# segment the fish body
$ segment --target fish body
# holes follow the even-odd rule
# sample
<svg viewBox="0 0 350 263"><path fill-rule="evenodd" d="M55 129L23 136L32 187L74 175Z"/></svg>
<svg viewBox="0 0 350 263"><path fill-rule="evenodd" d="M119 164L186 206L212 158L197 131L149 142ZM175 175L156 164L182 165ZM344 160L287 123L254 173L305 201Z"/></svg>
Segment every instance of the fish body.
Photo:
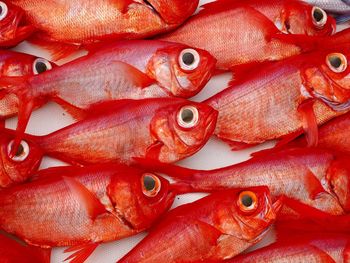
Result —
<svg viewBox="0 0 350 263"><path fill-rule="evenodd" d="M349 166L348 168L349 157L341 157L330 151L313 148L291 148L255 156L251 159L241 163L213 170L194 170L172 166L164 166L162 172L175 178L182 187L184 192L208 192L240 187L247 187L265 185L269 187L272 196L284 196L333 215L342 215L348 212L350 208L349 189Z"/></svg>
<svg viewBox="0 0 350 263"><path fill-rule="evenodd" d="M237 189L215 193L198 201L176 208L165 216L159 224L151 230L148 236L137 245L125 256L119 262L165 262L198 262L203 261L208 262L217 261L233 257L260 240L274 220L281 204L278 200L273 205L269 195L268 189L264 187L257 187L249 189ZM243 195L254 197L253 206L246 210L241 205L241 199Z"/></svg>
<svg viewBox="0 0 350 263"><path fill-rule="evenodd" d="M9 0L8 2L21 9L24 13L27 24L33 26L42 38L55 41L74 44L84 44L103 40L116 39L127 39L144 38L173 29L185 21L196 9L198 4L198 0L192 0L184 2L177 0L152 0L148 1L132 0L110 0L106 1L70 0L47 1L43 0Z"/></svg>
<svg viewBox="0 0 350 263"><path fill-rule="evenodd" d="M46 154L70 163L97 163L115 161L131 163L134 157L143 157L164 162L174 162L193 154L202 148L212 134L216 124L217 112L209 106L180 99L172 99L159 98L155 99L118 101L101 105L90 110L87 118L48 135L36 137L28 136L29 140L36 144Z"/></svg>
<svg viewBox="0 0 350 263"><path fill-rule="evenodd" d="M261 143L268 140L285 138L299 134L305 130L313 140L317 140L317 127L335 117L345 113L348 109L349 101L349 83L348 75L350 70L347 66L348 50L335 49L338 52L316 52L298 56L266 66L262 69L257 69L245 75L239 81L233 81L230 87L204 101L219 111L218 123L214 134L219 138L229 143L233 149L238 149ZM345 66L338 73L329 61L339 59L341 65Z"/></svg>
<svg viewBox="0 0 350 263"><path fill-rule="evenodd" d="M58 167L40 171L37 179L27 184L19 185L1 191L0 196L1 209L0 216L0 227L7 232L14 234L30 244L43 247L62 246L71 246L110 241L136 234L146 229L163 213L170 207L174 199L175 194L170 190L168 181L152 174L128 167L114 164L104 164L85 168L73 167ZM149 179L155 184L148 185Z"/></svg>

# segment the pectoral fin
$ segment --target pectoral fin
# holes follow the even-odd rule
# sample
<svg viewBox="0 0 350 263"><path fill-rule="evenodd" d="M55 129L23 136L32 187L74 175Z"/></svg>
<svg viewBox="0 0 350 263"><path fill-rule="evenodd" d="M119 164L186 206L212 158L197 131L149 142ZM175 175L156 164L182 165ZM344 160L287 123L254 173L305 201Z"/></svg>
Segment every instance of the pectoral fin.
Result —
<svg viewBox="0 0 350 263"><path fill-rule="evenodd" d="M303 129L306 133L306 137L308 145L308 147L312 147L317 146L318 142L318 126L316 117L313 108L314 102L315 101L310 99L303 102L303 103L299 105L298 110L301 116Z"/></svg>

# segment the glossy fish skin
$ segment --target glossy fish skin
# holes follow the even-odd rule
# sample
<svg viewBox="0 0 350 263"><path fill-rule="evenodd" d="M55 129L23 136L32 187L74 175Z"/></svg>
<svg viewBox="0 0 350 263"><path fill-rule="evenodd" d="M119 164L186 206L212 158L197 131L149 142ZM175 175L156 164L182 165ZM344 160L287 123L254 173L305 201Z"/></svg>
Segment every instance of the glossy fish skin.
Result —
<svg viewBox="0 0 350 263"><path fill-rule="evenodd" d="M166 162L175 162L191 155L200 150L208 140L215 128L217 112L209 106L181 99L154 98L154 99L117 101L101 105L90 110L87 118L48 135L36 137L32 136L31 140L37 143L44 153L70 163L97 163L115 161L130 163L134 157L141 157ZM193 111L192 126L181 126L180 116L183 111L188 108Z"/></svg>
<svg viewBox="0 0 350 263"><path fill-rule="evenodd" d="M9 158L9 151L15 137L14 134L5 130L0 130L0 189L10 187L14 185L22 183L26 181L36 172L40 165L43 155L42 151L38 145L34 142L27 138L26 138L21 142L21 146L13 158Z"/></svg>
<svg viewBox="0 0 350 263"><path fill-rule="evenodd" d="M35 66L46 65L46 70L55 67L55 64L44 59L30 55L16 52L8 50L0 50L0 76L2 77L7 76L12 77L31 76L29 75L39 74ZM18 98L13 94L9 94L0 100L0 118L8 118L13 116L18 113ZM44 68L41 69L44 70Z"/></svg>
<svg viewBox="0 0 350 263"><path fill-rule="evenodd" d="M147 196L144 192L143 178L145 172L140 170L115 164L103 164L84 168L74 167L58 167L40 171L37 179L29 183L12 187L0 192L0 202L2 208L0 212L0 227L7 232L14 234L30 244L43 247L62 246L71 246L110 241L133 235L146 229L163 213L171 206L175 196L171 189L167 180L149 173L146 175L158 178L160 188L154 196ZM89 192L88 196L82 195L74 189L74 184Z"/></svg>
<svg viewBox="0 0 350 263"><path fill-rule="evenodd" d="M268 189L265 187L257 187L249 189L237 189L226 191L218 192L192 203L184 205L173 210L155 227L152 230L148 236L137 245L125 256L118 263L131 262L201 262L214 262L233 257L260 240L266 232L275 219L281 205L280 199L273 204L270 198ZM239 201L239 195L245 190L256 195L256 209L249 212L240 210Z"/></svg>
<svg viewBox="0 0 350 263"><path fill-rule="evenodd" d="M50 258L51 250L46 250L37 248L22 244L7 236L3 234L0 234L0 248L1 262L8 263L14 263L18 262L25 263L50 263Z"/></svg>
<svg viewBox="0 0 350 263"><path fill-rule="evenodd" d="M208 192L240 187L247 187L265 185L270 189L272 196L284 196L333 215L341 215L350 212L350 189L349 191L350 168L347 163L350 161L348 156L341 157L330 151L313 148L291 148L258 155L247 161L237 164L218 169L205 171L201 170L194 170L173 166L164 166L161 171L177 180L178 184L182 186L183 192Z"/></svg>
<svg viewBox="0 0 350 263"><path fill-rule="evenodd" d="M317 127L335 117L345 113L349 107L349 92L350 84L349 80L350 68L345 66L350 56L350 52L346 45L327 52L323 51L300 55L284 61L277 62L251 72L237 81L233 81L229 87L204 102L208 104L219 111L218 123L214 134L219 138L229 143L233 149L238 149L275 139L284 139L291 136L302 134L304 130L317 141ZM328 63L335 53L338 59L344 59L344 72L333 72L334 68ZM307 130L310 125L316 126L316 130Z"/></svg>
<svg viewBox="0 0 350 263"><path fill-rule="evenodd" d="M148 3L140 0L129 1L123 0L94 1L86 0L59 0L55 1L35 0L9 0L10 3L22 9L29 24L34 26L43 38L60 42L75 44L85 44L101 40L118 39L139 39L148 37L174 28L184 22L196 10L199 0L184 1L178 0L149 0ZM147 20L147 25L143 22Z"/></svg>
<svg viewBox="0 0 350 263"><path fill-rule="evenodd" d="M285 262L307 262L311 263L326 262L332 263L337 262L347 262L348 258L350 236L338 234L326 235L324 234L296 236L292 234L285 240L281 241L249 253L244 255L239 256L227 261L229 263L267 263L274 262L272 263Z"/></svg>

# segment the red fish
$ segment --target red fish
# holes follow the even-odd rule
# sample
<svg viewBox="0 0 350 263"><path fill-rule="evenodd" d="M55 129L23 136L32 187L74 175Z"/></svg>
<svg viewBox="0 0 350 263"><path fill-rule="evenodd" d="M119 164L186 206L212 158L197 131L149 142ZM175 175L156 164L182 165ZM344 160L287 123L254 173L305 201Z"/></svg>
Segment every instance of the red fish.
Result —
<svg viewBox="0 0 350 263"><path fill-rule="evenodd" d="M249 189L237 189L215 193L198 201L176 208L163 218L160 224L153 228L149 235L137 245L124 257L118 263L131 262L151 262L155 263L178 262L212 262L230 258L240 253L257 242L262 238L276 218L276 214L281 206L281 200L277 200L273 205L267 187L258 187Z"/></svg>
<svg viewBox="0 0 350 263"><path fill-rule="evenodd" d="M51 62L47 61L46 59L16 52L8 50L0 50L0 77L11 76L9 77L30 76L40 74L51 69L56 66ZM19 102L17 97L13 94L7 94L4 98L0 100L0 118L4 118L3 119L11 117L18 113L18 106Z"/></svg>
<svg viewBox="0 0 350 263"><path fill-rule="evenodd" d="M259 66L259 62L264 62L280 60L299 54L307 50L312 50L321 43L325 45L325 40L303 35L297 37L284 34L276 27L274 23L261 13L247 4L242 4L242 1L228 1L218 1L204 5L202 10L196 15L189 19L187 23L175 31L159 37L159 39L181 43L207 50L218 60L217 64L217 68L221 70L231 70L235 72L238 66ZM199 38L196 32L204 32ZM285 1L278 1L281 3Z"/></svg>
<svg viewBox="0 0 350 263"><path fill-rule="evenodd" d="M285 196L333 215L341 215L350 212L350 167L348 164L350 156L340 157L330 151L310 148L292 148L274 152L267 155L259 155L247 161L230 166L218 169L205 171L201 170L193 170L169 165L159 164L154 167L147 162L139 160L142 164L150 169L156 169L176 179L183 192L207 192L230 188L245 187L264 185L268 186L273 196Z"/></svg>
<svg viewBox="0 0 350 263"><path fill-rule="evenodd" d="M50 258L51 250L47 249L46 250L37 248L22 244L14 239L3 234L0 234L0 262L5 263L14 263L18 262L25 263L50 263Z"/></svg>
<svg viewBox="0 0 350 263"><path fill-rule="evenodd" d="M93 104L108 100L127 99L138 99L154 97L164 97L175 96L187 98L197 94L209 80L215 68L215 60L208 52L198 49L194 49L184 45L158 41L139 40L116 43L107 46L86 56L54 69L47 73L28 77L10 77L1 79L2 84L10 86L7 90L3 90L3 94L16 94L20 102L20 110L18 126L18 138L23 133L33 108L43 105L43 101L54 100L63 106L75 117L80 116L81 112Z"/></svg>
<svg viewBox="0 0 350 263"><path fill-rule="evenodd" d="M241 149L273 139L283 139L287 141L298 136L305 131L307 135L309 145L317 145L317 130L318 126L348 111L350 103L350 83L348 61L350 57L350 51L347 44L342 47L336 47L330 52L322 51L299 55L284 61L277 62L250 73L239 80L234 82L226 89L205 101L208 104L219 111L218 123L214 134L219 138L229 143L232 149Z"/></svg>
<svg viewBox="0 0 350 263"><path fill-rule="evenodd" d="M17 7L24 12L25 18L27 23L35 28L43 44L47 41L55 41L73 44L87 44L98 41L114 39L139 39L149 37L153 35L173 29L181 24L196 10L199 0L193 0L186 1L178 0L150 0L146 1L138 0L114 0L102 1L80 0L67 1L65 0L49 1L43 0L7 0L7 2Z"/></svg>
<svg viewBox="0 0 350 263"><path fill-rule="evenodd" d="M7 1L0 1L0 47L11 47L16 45L24 40L28 37L35 31L35 27L31 25L27 25L25 21L23 10L13 5Z"/></svg>
<svg viewBox="0 0 350 263"><path fill-rule="evenodd" d="M21 238L29 244L43 247L64 246L74 246L67 251L78 250L73 256L78 258L85 257L85 259L91 254L98 243L119 239L136 234L150 227L154 221L170 207L174 199L175 194L170 188L168 181L156 175L132 168L114 164L104 164L84 168L74 167L57 167L39 172L39 178L27 184L20 185L0 191L0 228Z"/></svg>
<svg viewBox="0 0 350 263"><path fill-rule="evenodd" d="M325 263L348 262L350 236L337 234L329 235L321 234L308 236L302 235L294 235L291 232L286 239L249 253L242 255L230 260L224 262L229 263L259 263L282 262L300 262L317 263L321 262Z"/></svg>
<svg viewBox="0 0 350 263"><path fill-rule="evenodd" d="M217 112L209 106L181 99L169 98L155 98L140 100L125 100L106 103L92 108L88 111L87 118L50 134L43 136L27 136L23 137L34 143L46 154L70 163L77 164L97 163L115 161L130 163L133 157L147 158L163 162L175 162L193 154L202 148L209 138L215 128Z"/></svg>

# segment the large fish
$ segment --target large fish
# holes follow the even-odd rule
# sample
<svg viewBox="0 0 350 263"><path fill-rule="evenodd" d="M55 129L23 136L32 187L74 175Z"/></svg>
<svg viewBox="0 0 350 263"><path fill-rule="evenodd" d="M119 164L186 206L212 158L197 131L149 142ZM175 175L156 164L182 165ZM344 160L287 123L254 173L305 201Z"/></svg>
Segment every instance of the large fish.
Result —
<svg viewBox="0 0 350 263"><path fill-rule="evenodd" d="M329 52L322 51L299 55L284 61L277 62L256 70L246 73L239 81L233 81L229 87L204 102L208 104L219 111L218 123L214 134L219 138L229 143L233 149L240 149L269 140L276 139L288 140L301 134L305 131L308 137L309 145L317 145L317 127L335 117L348 111L350 103L350 68L348 64L350 52L347 44L342 47L336 47Z"/></svg>
<svg viewBox="0 0 350 263"><path fill-rule="evenodd" d="M84 168L74 167L58 167L40 171L38 177L35 181L10 188L0 191L0 228L19 237L30 244L43 247L64 246L73 247L68 251L77 250L77 254L88 256L100 242L105 242L119 239L136 234L150 227L159 216L163 214L172 204L175 194L170 188L168 181L151 173L146 173L140 170L115 164L103 164Z"/></svg>
<svg viewBox="0 0 350 263"><path fill-rule="evenodd" d="M150 262L154 263L181 262L216 262L224 259L228 259L240 253L257 242L262 238L276 218L276 214L282 205L280 200L272 203L267 187L257 187L248 189L237 189L219 192L206 197L198 201L176 208L165 216L157 226L153 228L149 235L144 239L125 256L118 263Z"/></svg>

